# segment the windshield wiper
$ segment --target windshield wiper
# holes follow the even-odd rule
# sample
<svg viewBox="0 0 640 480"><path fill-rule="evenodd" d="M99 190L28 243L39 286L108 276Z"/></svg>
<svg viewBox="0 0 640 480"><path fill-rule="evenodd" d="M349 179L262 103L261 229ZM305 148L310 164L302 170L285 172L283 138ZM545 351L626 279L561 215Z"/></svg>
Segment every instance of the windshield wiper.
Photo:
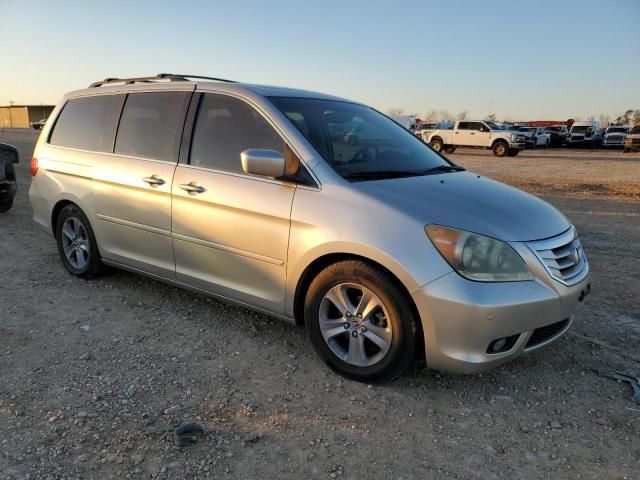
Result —
<svg viewBox="0 0 640 480"><path fill-rule="evenodd" d="M465 171L465 168L457 165L448 165L440 165L420 172L421 175L426 175L438 173L445 173L450 172Z"/></svg>
<svg viewBox="0 0 640 480"><path fill-rule="evenodd" d="M405 177L418 176L422 175L422 172L411 171L405 170L382 170L378 171L370 171L354 172L343 175L344 179L370 179L393 178L401 178Z"/></svg>
<svg viewBox="0 0 640 480"><path fill-rule="evenodd" d="M419 176L460 171L464 171L465 168L455 165L439 165L439 166L423 170L387 170L354 172L343 175L345 179L355 180L360 179L364 180L369 179L399 178Z"/></svg>

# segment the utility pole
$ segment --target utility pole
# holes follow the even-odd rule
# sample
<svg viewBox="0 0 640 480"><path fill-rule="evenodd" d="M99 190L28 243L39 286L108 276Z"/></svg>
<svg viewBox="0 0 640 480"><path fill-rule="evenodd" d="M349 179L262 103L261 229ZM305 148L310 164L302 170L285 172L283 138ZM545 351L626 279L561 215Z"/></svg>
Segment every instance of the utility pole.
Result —
<svg viewBox="0 0 640 480"><path fill-rule="evenodd" d="M14 102L13 100L9 100L9 111L10 127L8 128L13 128L12 115L12 108L14 104Z"/></svg>

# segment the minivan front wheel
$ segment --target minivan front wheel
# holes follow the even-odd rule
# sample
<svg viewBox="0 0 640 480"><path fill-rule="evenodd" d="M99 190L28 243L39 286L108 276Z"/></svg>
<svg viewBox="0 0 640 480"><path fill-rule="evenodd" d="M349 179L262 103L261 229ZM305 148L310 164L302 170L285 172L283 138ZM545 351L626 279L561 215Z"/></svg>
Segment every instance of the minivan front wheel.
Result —
<svg viewBox="0 0 640 480"><path fill-rule="evenodd" d="M87 218L80 208L75 205L66 205L59 214L56 225L56 239L61 260L67 270L74 275L87 279L95 277L102 268L99 252L93 231Z"/></svg>
<svg viewBox="0 0 640 480"><path fill-rule="evenodd" d="M319 356L333 369L344 376L358 381L367 382L390 380L400 375L413 362L418 329L417 321L408 301L389 274L362 261L343 261L329 266L314 279L309 288L305 304L305 321L310 339Z"/></svg>

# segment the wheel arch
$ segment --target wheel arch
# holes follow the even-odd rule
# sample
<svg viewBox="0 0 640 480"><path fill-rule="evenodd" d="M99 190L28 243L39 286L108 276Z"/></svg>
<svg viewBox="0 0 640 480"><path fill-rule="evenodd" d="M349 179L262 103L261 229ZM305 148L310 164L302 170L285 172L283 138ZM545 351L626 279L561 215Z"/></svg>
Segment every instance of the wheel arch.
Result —
<svg viewBox="0 0 640 480"><path fill-rule="evenodd" d="M77 199L65 196L65 197L57 199L52 208L51 213L50 219L51 223L51 229L55 238L57 221L61 212L65 207L69 205L73 205L80 209L84 214L86 216L90 226L95 233L95 230L90 218L89 212L83 207L82 202Z"/></svg>
<svg viewBox="0 0 640 480"><path fill-rule="evenodd" d="M493 149L497 143L503 143L507 145L508 148L508 142L506 139L502 138L497 138L492 142L491 147Z"/></svg>
<svg viewBox="0 0 640 480"><path fill-rule="evenodd" d="M338 262L348 260L359 260L369 264L383 271L393 279L395 285L402 293L405 297L415 317L418 326L417 349L422 355L424 348L424 332L422 326L422 322L416 305L408 289L395 273L384 265L368 257L352 253L341 252L343 253L328 253L313 260L304 270L298 279L295 290L293 301L293 309L295 324L299 326L304 326L304 305L307 291L313 280L322 270L331 265Z"/></svg>

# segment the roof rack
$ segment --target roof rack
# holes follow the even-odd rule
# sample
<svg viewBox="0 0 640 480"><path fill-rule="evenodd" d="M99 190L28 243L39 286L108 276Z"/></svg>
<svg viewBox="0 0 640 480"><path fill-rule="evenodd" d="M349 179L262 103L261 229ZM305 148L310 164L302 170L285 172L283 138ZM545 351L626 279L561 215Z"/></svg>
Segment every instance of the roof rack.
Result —
<svg viewBox="0 0 640 480"><path fill-rule="evenodd" d="M110 84L122 83L123 84L129 84L153 82L168 81L190 81L190 79L202 79L206 80L230 83L238 83L234 81L220 78L195 75L181 74L161 73L151 77L114 78L107 78L101 81L95 82L90 85L89 88L94 88Z"/></svg>

